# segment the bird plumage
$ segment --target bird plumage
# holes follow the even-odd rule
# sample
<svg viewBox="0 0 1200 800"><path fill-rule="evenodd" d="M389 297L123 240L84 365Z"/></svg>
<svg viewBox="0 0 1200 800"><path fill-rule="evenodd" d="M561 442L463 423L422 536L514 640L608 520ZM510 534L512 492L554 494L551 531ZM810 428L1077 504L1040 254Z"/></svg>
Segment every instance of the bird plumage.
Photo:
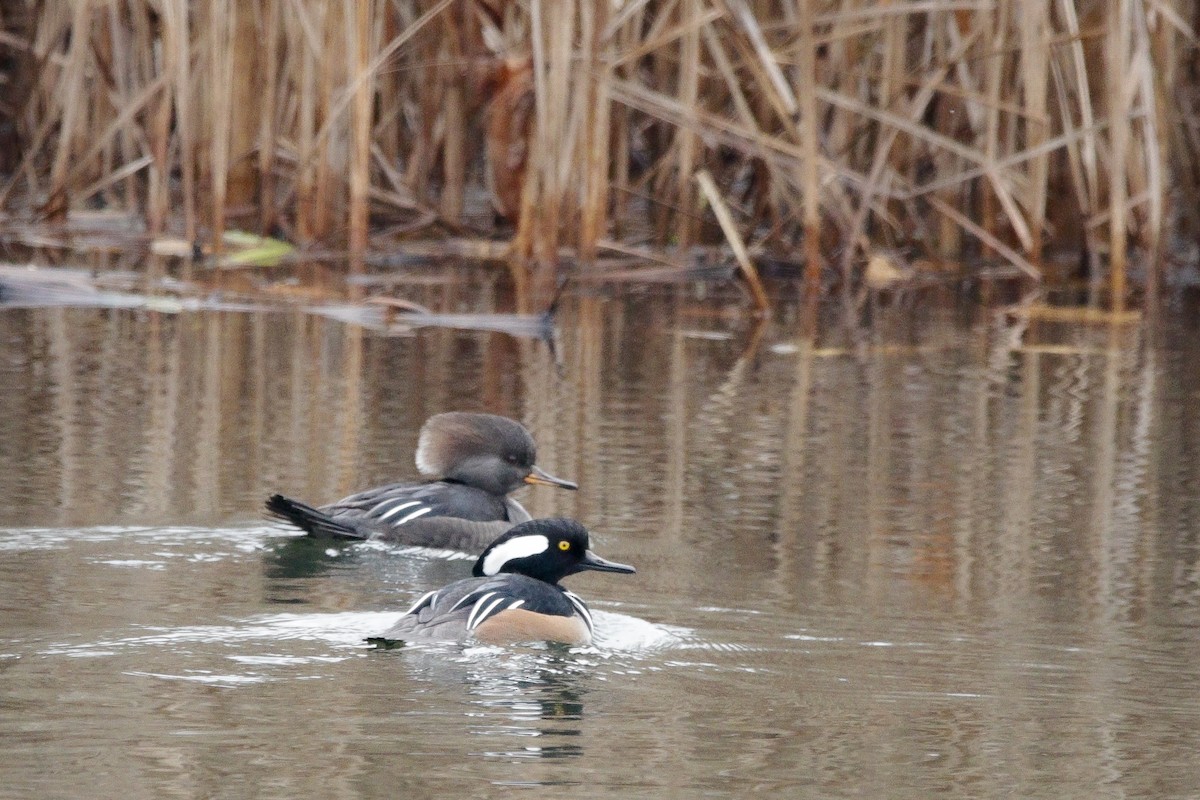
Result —
<svg viewBox="0 0 1200 800"><path fill-rule="evenodd" d="M542 484L574 489L576 484L548 475L535 465L536 451L532 437L525 428L513 420L493 415L450 412L431 417L422 428L416 453L418 470L433 479L424 483L394 483L361 491L326 506L315 507L281 494L272 495L265 504L269 513L306 531L314 537L353 540L375 539L395 543L477 552L514 524L530 520L528 512L507 494L526 484Z"/></svg>
<svg viewBox="0 0 1200 800"><path fill-rule="evenodd" d="M583 600L557 583L564 577L586 570L632 573L635 568L602 559L589 549L589 535L580 523L564 519L539 519L517 525L493 542L476 561L472 576L420 597L391 629L373 641L462 641L470 639L492 643L543 640L577 644L590 644L594 634L592 615Z"/></svg>

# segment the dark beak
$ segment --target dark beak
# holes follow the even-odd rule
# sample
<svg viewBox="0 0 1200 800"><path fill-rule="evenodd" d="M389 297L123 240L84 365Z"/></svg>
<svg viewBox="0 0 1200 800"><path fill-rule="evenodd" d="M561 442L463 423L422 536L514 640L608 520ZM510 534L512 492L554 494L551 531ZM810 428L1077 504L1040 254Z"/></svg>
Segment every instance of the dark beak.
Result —
<svg viewBox="0 0 1200 800"><path fill-rule="evenodd" d="M606 560L590 550L587 550L581 563L578 568L580 571L585 570L631 574L635 573L636 569L632 566Z"/></svg>
<svg viewBox="0 0 1200 800"><path fill-rule="evenodd" d="M524 483L535 485L542 485L555 486L571 490L577 490L578 487L576 483L552 476L535 465L531 469L531 473L524 478Z"/></svg>

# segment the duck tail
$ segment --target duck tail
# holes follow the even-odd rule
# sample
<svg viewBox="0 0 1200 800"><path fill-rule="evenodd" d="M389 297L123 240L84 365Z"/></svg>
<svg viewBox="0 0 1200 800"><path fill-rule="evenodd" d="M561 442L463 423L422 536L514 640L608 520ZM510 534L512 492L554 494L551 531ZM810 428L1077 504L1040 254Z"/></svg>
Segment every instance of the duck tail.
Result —
<svg viewBox="0 0 1200 800"><path fill-rule="evenodd" d="M303 530L313 537L360 541L367 539L368 535L345 523L319 510L294 499L278 494L272 494L265 503L269 515L274 518L291 524Z"/></svg>

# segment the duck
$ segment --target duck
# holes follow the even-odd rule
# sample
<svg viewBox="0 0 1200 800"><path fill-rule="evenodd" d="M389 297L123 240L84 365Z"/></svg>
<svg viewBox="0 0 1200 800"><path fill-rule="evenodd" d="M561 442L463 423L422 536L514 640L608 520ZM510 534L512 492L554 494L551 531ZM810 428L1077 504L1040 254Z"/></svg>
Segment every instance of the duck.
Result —
<svg viewBox="0 0 1200 800"><path fill-rule="evenodd" d="M592 616L585 601L559 584L563 578L584 571L634 574L635 567L603 559L590 549L589 531L577 521L564 518L541 518L515 525L486 548L475 563L471 576L422 595L387 632L366 641L385 648L408 642L470 642L499 645L543 641L579 646L591 644L595 635Z"/></svg>
<svg viewBox="0 0 1200 800"><path fill-rule="evenodd" d="M508 494L525 485L548 485L576 491L578 484L549 474L536 465L536 446L526 427L507 417L484 413L446 412L429 417L420 431L415 457L417 470L429 480L419 483L393 483L358 492L331 504L316 508L282 494L272 494L265 503L270 517L286 522L317 538L354 541L376 540L387 543L477 553L515 524L531 520L530 513Z"/></svg>

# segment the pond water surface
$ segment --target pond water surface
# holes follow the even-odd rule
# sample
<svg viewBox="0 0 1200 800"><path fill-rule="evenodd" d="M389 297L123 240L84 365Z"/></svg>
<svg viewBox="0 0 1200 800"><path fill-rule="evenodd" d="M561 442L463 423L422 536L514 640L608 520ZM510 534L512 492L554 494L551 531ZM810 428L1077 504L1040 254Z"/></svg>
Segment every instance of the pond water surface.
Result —
<svg viewBox="0 0 1200 800"><path fill-rule="evenodd" d="M834 333L807 345L784 310L758 331L741 318L738 301L669 291L564 301L557 347L504 335L432 328L394 337L299 313L236 314L54 309L0 311L0 796L125 798L557 797L1200 797L1200 338L1194 325L1019 323L1003 313L966 309L885 310L860 338ZM447 409L495 411L522 419L538 439L540 466L581 483L577 494L541 487L520 496L534 515L575 515L590 527L601 555L639 567L636 576L584 574L567 581L595 609L601 641L586 649L431 646L379 652L364 645L420 593L467 573L471 561L434 552L314 545L262 520L261 501L273 490L321 503L375 483L415 477L412 455L423 419ZM414 299L449 309L463 305L435 286Z"/></svg>

